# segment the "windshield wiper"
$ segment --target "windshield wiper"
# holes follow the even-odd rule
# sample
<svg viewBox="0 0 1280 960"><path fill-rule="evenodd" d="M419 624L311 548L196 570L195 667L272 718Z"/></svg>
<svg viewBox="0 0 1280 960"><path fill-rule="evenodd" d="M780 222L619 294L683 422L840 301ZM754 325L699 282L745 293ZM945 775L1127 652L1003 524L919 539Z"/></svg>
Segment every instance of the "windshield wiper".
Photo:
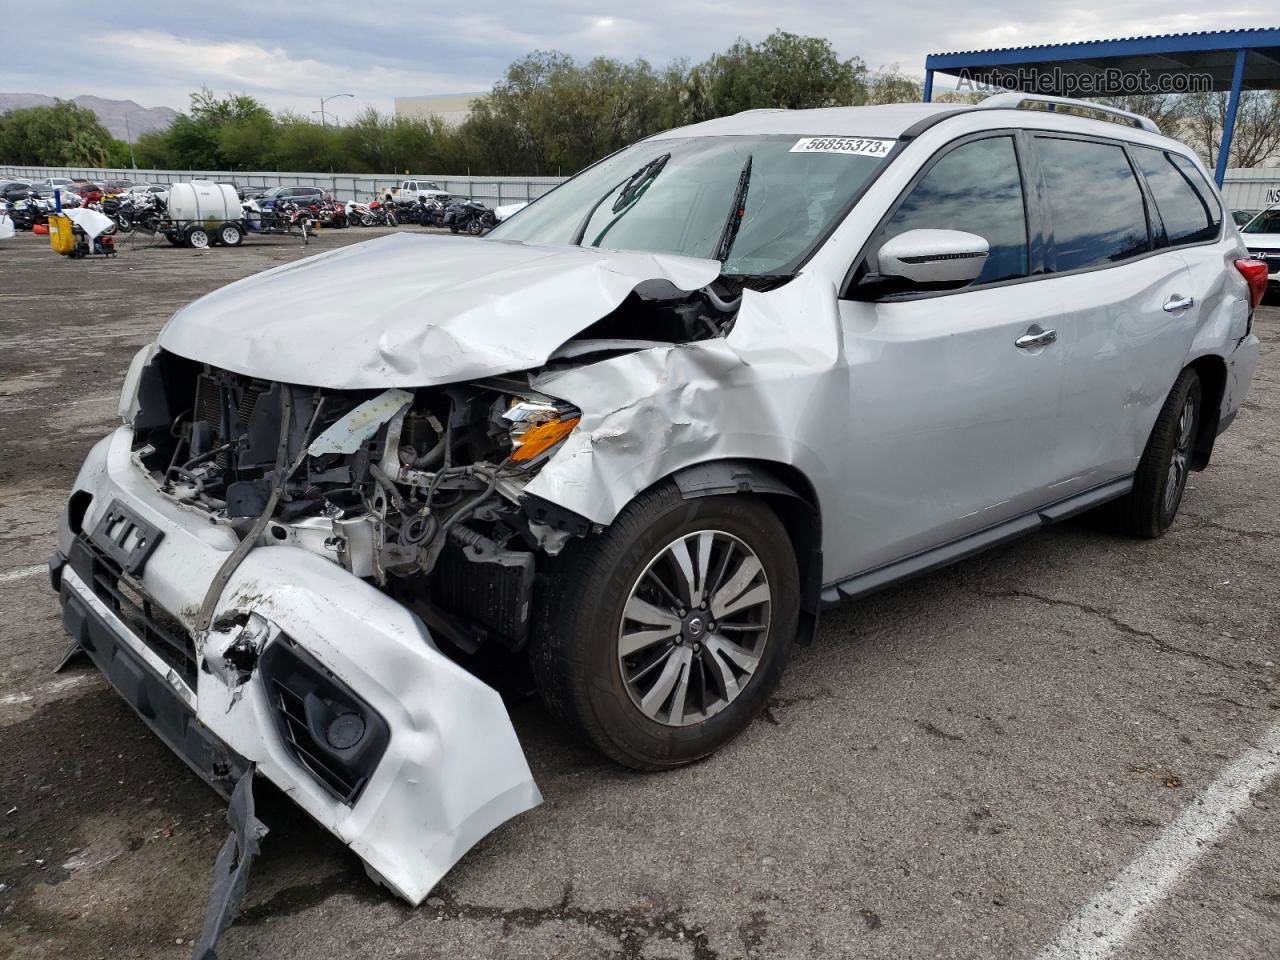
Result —
<svg viewBox="0 0 1280 960"><path fill-rule="evenodd" d="M748 194L752 171L753 156L749 154L741 170L730 211L715 250L714 258L722 263L726 263L745 214L745 204Z"/></svg>
<svg viewBox="0 0 1280 960"><path fill-rule="evenodd" d="M644 164L627 178L616 184L602 195L592 206L577 228L572 240L573 245L581 245L591 220L603 202L617 190L621 191L611 208L612 212L620 215L607 224L596 239L596 246L625 210L634 204L662 170L671 157L670 153L665 153Z"/></svg>

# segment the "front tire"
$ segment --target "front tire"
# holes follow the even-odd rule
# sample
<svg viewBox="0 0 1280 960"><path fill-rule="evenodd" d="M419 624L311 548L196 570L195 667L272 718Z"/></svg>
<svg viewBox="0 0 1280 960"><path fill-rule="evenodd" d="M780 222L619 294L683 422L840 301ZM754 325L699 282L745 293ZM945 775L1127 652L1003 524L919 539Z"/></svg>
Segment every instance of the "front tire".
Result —
<svg viewBox="0 0 1280 960"><path fill-rule="evenodd" d="M776 688L797 629L799 585L797 562L786 529L765 502L751 496L715 496L685 500L673 484L664 484L634 500L605 531L589 541L571 543L550 569L550 583L542 604L541 626L530 648L534 675L545 704L612 760L639 770L661 770L691 763L716 751L749 725Z"/></svg>
<svg viewBox="0 0 1280 960"><path fill-rule="evenodd" d="M1116 524L1124 533L1143 538L1155 538L1164 534L1174 521L1185 489L1201 417L1202 386L1196 370L1186 368L1178 377L1154 425L1138 467L1132 491L1116 503L1115 514Z"/></svg>

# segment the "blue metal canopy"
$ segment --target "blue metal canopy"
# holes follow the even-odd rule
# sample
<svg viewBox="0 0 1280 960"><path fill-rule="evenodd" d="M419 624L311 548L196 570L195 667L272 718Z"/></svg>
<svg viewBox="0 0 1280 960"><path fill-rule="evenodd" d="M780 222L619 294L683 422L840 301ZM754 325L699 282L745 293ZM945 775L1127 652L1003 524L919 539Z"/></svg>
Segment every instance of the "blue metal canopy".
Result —
<svg viewBox="0 0 1280 960"><path fill-rule="evenodd" d="M980 85L1045 94L1088 98L1143 93L1230 91L1215 177L1220 187L1226 170L1241 90L1280 89L1280 28L1247 29L1177 34L933 54L926 57L924 99L931 101L934 73L944 73Z"/></svg>

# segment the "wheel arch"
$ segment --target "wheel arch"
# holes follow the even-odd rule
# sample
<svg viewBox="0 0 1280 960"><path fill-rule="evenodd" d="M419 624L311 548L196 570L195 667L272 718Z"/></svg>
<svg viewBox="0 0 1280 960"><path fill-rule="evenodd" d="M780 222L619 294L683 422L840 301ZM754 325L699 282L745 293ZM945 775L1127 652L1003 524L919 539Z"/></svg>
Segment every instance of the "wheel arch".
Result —
<svg viewBox="0 0 1280 960"><path fill-rule="evenodd" d="M1201 382L1201 416L1190 466L1192 470L1202 470L1208 465L1219 430L1222 403L1228 379L1228 369L1225 360L1219 355L1210 353L1199 356L1189 362L1184 369L1194 369Z"/></svg>
<svg viewBox="0 0 1280 960"><path fill-rule="evenodd" d="M663 480L673 481L684 499L749 493L760 497L775 513L783 524L790 538L797 563L801 588L800 608L797 641L806 645L815 637L819 612L822 575L821 510L815 489L803 472L791 465L777 462L746 459L726 459L696 464L682 468Z"/></svg>

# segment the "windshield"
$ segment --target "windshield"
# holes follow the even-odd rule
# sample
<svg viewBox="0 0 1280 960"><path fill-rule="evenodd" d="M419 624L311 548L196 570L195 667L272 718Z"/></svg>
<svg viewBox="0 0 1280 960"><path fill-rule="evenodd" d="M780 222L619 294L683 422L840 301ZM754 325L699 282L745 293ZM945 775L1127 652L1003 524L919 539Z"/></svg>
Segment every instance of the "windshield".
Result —
<svg viewBox="0 0 1280 960"><path fill-rule="evenodd" d="M765 135L661 139L643 141L601 161L533 203L489 233L492 239L544 245L571 244L621 250L669 253L705 258L727 255L723 272L732 275L771 275L792 272L846 209L883 160L893 141Z"/></svg>
<svg viewBox="0 0 1280 960"><path fill-rule="evenodd" d="M1280 233L1280 208L1263 211L1242 228L1240 232L1249 234L1260 233Z"/></svg>

